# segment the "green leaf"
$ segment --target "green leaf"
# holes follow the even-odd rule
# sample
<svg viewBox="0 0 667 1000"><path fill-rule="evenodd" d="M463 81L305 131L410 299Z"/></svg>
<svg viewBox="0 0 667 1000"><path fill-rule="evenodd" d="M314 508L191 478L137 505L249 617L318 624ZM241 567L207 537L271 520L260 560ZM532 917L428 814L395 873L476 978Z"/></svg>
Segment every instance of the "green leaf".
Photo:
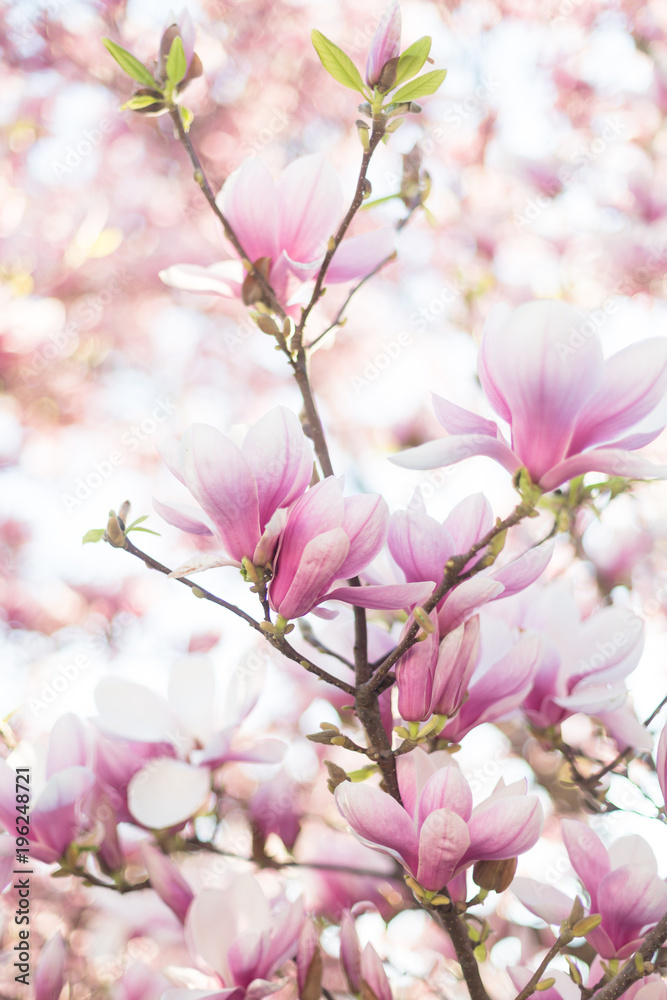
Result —
<svg viewBox="0 0 667 1000"><path fill-rule="evenodd" d="M351 89L367 97L367 91L357 68L349 57L339 48L318 30L313 29L311 36L313 44L325 70L338 82Z"/></svg>
<svg viewBox="0 0 667 1000"><path fill-rule="evenodd" d="M143 95L139 94L134 96L122 105L121 106L121 110L139 110L161 102L161 95L157 96L149 95Z"/></svg>
<svg viewBox="0 0 667 1000"><path fill-rule="evenodd" d="M136 528L136 526L142 523L147 520L149 515L143 515L136 519L130 526L125 529L126 533Z"/></svg>
<svg viewBox="0 0 667 1000"><path fill-rule="evenodd" d="M192 123L194 119L194 115L192 111L188 108L181 105L179 107L179 112L180 116L185 132L188 132Z"/></svg>
<svg viewBox="0 0 667 1000"><path fill-rule="evenodd" d="M83 544L90 543L95 543L100 541L104 536L106 528L101 528L99 529L90 529L83 537L82 542Z"/></svg>
<svg viewBox="0 0 667 1000"><path fill-rule="evenodd" d="M406 80L410 80L420 72L428 57L431 49L432 39L428 36L424 36L407 48L401 55L398 62L394 86L398 86Z"/></svg>
<svg viewBox="0 0 667 1000"><path fill-rule="evenodd" d="M177 86L183 79L187 70L187 62L181 37L177 35L173 40L166 63L166 72L168 80L173 86Z"/></svg>
<svg viewBox="0 0 667 1000"><path fill-rule="evenodd" d="M103 38L102 41L109 52L124 71L130 77L146 86L159 89L157 83L151 74L145 66L129 52L108 38Z"/></svg>
<svg viewBox="0 0 667 1000"><path fill-rule="evenodd" d="M407 84L392 94L392 103L401 103L419 99L421 97L433 94L437 91L443 82L447 74L447 70L436 70L427 73L413 81Z"/></svg>
<svg viewBox="0 0 667 1000"><path fill-rule="evenodd" d="M150 529L139 527L134 528L126 530L125 534L129 533L130 530L135 531L143 532L152 534L160 537L160 533L157 532Z"/></svg>

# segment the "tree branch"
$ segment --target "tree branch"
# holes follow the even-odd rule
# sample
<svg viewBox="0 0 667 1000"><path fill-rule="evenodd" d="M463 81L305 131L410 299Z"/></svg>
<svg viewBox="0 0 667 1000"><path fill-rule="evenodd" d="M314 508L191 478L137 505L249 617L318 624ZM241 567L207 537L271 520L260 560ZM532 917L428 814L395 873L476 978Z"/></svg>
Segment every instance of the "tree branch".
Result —
<svg viewBox="0 0 667 1000"><path fill-rule="evenodd" d="M478 963L473 954L473 948L464 923L454 907L433 907L427 905L423 906L448 933L454 947L470 996L471 1000L489 1000L489 996L482 981Z"/></svg>
<svg viewBox="0 0 667 1000"><path fill-rule="evenodd" d="M613 979L596 992L589 994L589 998L593 997L597 1000L618 1000L631 985L653 971L652 967L643 971L639 970L634 954ZM640 954L643 961L641 965L649 962L658 948L667 940L667 913L658 923L653 930L648 933L642 945L636 954Z"/></svg>

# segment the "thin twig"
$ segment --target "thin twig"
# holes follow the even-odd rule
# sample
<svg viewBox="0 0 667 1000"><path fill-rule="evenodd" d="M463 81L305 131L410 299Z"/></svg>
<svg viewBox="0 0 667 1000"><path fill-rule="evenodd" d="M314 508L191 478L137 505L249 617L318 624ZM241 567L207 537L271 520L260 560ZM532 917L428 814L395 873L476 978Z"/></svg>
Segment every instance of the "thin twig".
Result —
<svg viewBox="0 0 667 1000"><path fill-rule="evenodd" d="M617 1000L635 982L649 974L649 970L640 971L639 967L650 961L656 950L667 940L667 913L647 935L642 945L634 955L630 957L624 966L611 981L595 992L588 995L599 1000ZM638 963L635 957L636 953L642 956L643 962Z"/></svg>
<svg viewBox="0 0 667 1000"><path fill-rule="evenodd" d="M547 953L537 969L514 1000L525 1000L536 991L536 987L550 963L559 953L572 938L571 934L568 940L564 940L559 937L551 948Z"/></svg>
<svg viewBox="0 0 667 1000"><path fill-rule="evenodd" d="M456 953L470 996L471 1000L489 1000L489 996L482 981L478 963L473 952L473 947L465 925L456 910L452 907L433 907L423 906L448 933Z"/></svg>

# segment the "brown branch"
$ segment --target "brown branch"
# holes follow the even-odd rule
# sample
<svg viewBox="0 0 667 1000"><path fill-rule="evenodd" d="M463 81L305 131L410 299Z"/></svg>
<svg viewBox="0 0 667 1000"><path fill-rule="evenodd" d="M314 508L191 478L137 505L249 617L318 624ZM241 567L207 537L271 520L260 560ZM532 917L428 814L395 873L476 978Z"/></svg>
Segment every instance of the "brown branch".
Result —
<svg viewBox="0 0 667 1000"><path fill-rule="evenodd" d="M330 673L309 660L291 646L284 636L275 635L263 630L258 622L241 609L208 591L186 577L176 577L177 581L195 591L203 598L212 602L232 612L261 634L264 639L269 642L272 647L292 661L301 665L305 670L318 676L319 678L353 696L355 695L355 687ZM122 548L143 561L148 567L169 576L172 571L167 567L139 549L125 536L125 546L114 546Z"/></svg>
<svg viewBox="0 0 667 1000"><path fill-rule="evenodd" d="M498 535L517 524L534 510L534 504L524 500L507 518L499 522L480 540L472 546L467 553L453 557L445 566L443 580L424 603L423 608L428 615L451 588L457 585L462 571L469 561ZM420 625L414 620L408 631L402 640L380 665L364 687L370 691L378 690L382 682L391 669L404 653L415 644Z"/></svg>
<svg viewBox="0 0 667 1000"><path fill-rule="evenodd" d="M571 934L564 939L559 937L543 959L538 968L533 974L528 982L516 997L515 1000L525 1000L536 991L536 987L550 963L559 953L572 939Z"/></svg>
<svg viewBox="0 0 667 1000"><path fill-rule="evenodd" d="M471 1000L489 1000L489 996L482 981L478 963L473 953L473 947L465 925L458 913L453 907L432 907L424 904L424 907L448 933L456 953L470 996Z"/></svg>
<svg viewBox="0 0 667 1000"><path fill-rule="evenodd" d="M202 850L221 856L257 865L263 868L278 870L288 868L305 868L359 876L404 883L404 878L398 872L394 875L368 869L361 869L353 866L324 862L309 862L293 860L285 861L279 861L265 855L261 859L245 857L216 847L209 842L205 842L194 839L184 841L184 849L190 853Z"/></svg>
<svg viewBox="0 0 667 1000"><path fill-rule="evenodd" d="M650 972L652 968L640 972L634 954L613 979L596 992L589 994L589 998L594 997L598 1000L618 1000L633 983L641 979ZM653 930L648 933L642 945L635 954L639 954L643 960L642 965L650 961L656 951L667 939L667 913L658 923Z"/></svg>
<svg viewBox="0 0 667 1000"><path fill-rule="evenodd" d="M303 309L293 340L294 347L298 351L302 349L303 334L307 320L313 308L321 296L326 275L334 255L345 235L353 219L363 202L367 183L366 173L374 152L385 133L386 119L382 114L373 117L373 125L368 147L363 153L356 189L352 202L331 243L325 254L323 261L318 273L310 300Z"/></svg>

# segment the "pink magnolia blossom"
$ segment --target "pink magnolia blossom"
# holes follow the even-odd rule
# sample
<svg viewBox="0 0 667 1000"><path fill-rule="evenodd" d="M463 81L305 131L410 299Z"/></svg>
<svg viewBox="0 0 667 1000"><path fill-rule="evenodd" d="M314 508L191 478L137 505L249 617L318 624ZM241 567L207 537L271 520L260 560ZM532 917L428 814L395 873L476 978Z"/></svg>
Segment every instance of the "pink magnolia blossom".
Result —
<svg viewBox="0 0 667 1000"><path fill-rule="evenodd" d="M633 478L667 475L667 470L631 453L653 441L660 431L637 428L656 409L667 389L667 338L652 338L630 346L604 361L598 336L586 337L578 332L577 346L570 346L581 320L574 308L556 301L540 300L522 305L507 318L491 317L484 330L477 368L486 397L494 410L511 428L511 446L496 423L466 410L440 397L434 397L436 416L450 436L419 446L391 459L404 468L430 469L453 464L473 455L488 455L513 473L525 466L532 480L545 491L553 490L564 482L591 471Z"/></svg>
<svg viewBox="0 0 667 1000"><path fill-rule="evenodd" d="M94 808L96 793L96 777L89 765L89 748L85 739L83 723L75 715L68 713L58 719L51 732L46 761L46 780L42 787L33 785L34 799L30 805L29 854L46 863L58 862L72 843L87 841L95 825ZM12 835L16 836L16 771L6 760L0 760L0 821Z"/></svg>
<svg viewBox="0 0 667 1000"><path fill-rule="evenodd" d="M393 0L382 15L372 40L368 55L366 69L366 83L372 87L379 83L383 67L390 60L399 56L401 35L401 13L398 0Z"/></svg>
<svg viewBox="0 0 667 1000"><path fill-rule="evenodd" d="M403 805L376 787L344 782L337 787L335 794L337 806L357 837L364 843L396 858L410 875L427 891L438 891L476 861L509 859L527 851L536 843L542 828L542 811L537 797L526 794L526 780L507 786L501 780L492 795L474 809L470 787L458 768L444 751L428 755L418 748L397 760L397 777Z"/></svg>
<svg viewBox="0 0 667 1000"><path fill-rule="evenodd" d="M431 588L423 585L367 586L335 586L336 581L346 580L359 574L377 555L385 541L389 516L386 502L379 495L359 495L344 499L340 482L331 477L317 484L291 506L281 535L274 566L274 575L268 590L271 607L285 619L301 617L325 601L339 600L362 607L388 609L405 607L426 597Z"/></svg>
<svg viewBox="0 0 667 1000"><path fill-rule="evenodd" d="M218 998L229 997L259 1000L281 988L282 984L269 981L276 971L295 954L305 915L301 899L280 909L269 904L258 882L251 874L235 876L225 890L207 889L200 893L191 905L186 922L186 937L191 951L202 958L218 977L222 991L201 993L202 997ZM163 994L163 1000L192 1000L193 995L189 990L173 989Z"/></svg>
<svg viewBox="0 0 667 1000"><path fill-rule="evenodd" d="M327 249L328 240L336 233L344 211L344 196L337 174L328 162L318 154L293 160L276 183L264 162L255 156L247 160L224 185L217 200L252 263L268 261L268 278L282 304L286 304L300 284L316 277ZM325 277L328 283L346 282L365 276L391 254L394 246L394 232L384 227L344 240L335 254ZM241 262L228 260L206 267L195 265L174 265L160 272L160 276L167 285L191 291L216 292L226 296L241 297L244 274Z"/></svg>
<svg viewBox="0 0 667 1000"><path fill-rule="evenodd" d="M98 712L95 723L102 732L118 741L152 745L152 749L132 776L127 787L128 810L132 821L153 829L167 828L183 824L205 804L210 792L212 771L225 762L277 763L285 752L285 743L274 738L258 739L238 732L255 704L260 690L255 690L247 697L240 686L238 675L233 675L226 693L223 717L214 712L216 689L213 667L207 657L192 655L172 666L167 700L141 684L118 678L106 677L96 686L95 695Z"/></svg>
<svg viewBox="0 0 667 1000"><path fill-rule="evenodd" d="M600 719L620 745L652 748L652 739L644 727L640 725L628 704L625 678L638 664L644 645L643 622L627 608L613 607L602 608L583 621L568 585L553 581L546 587L532 589L504 604L501 614L519 628L540 632L544 639L544 654L523 705L524 713L536 728L546 728L559 724L569 716L581 711Z"/></svg>
<svg viewBox="0 0 667 1000"><path fill-rule="evenodd" d="M343 969L350 991L354 994L370 995L379 1000L391 1000L392 996L391 989L381 960L372 945L368 942L362 950L352 913L346 911L341 919L340 942L340 956Z"/></svg>
<svg viewBox="0 0 667 1000"><path fill-rule="evenodd" d="M319 933L313 919L305 919L299 937L296 957L298 996L304 1000L308 1000L313 994L314 989L318 990L318 997L321 984L321 973L322 967L319 940Z"/></svg>
<svg viewBox="0 0 667 1000"><path fill-rule="evenodd" d="M387 542L391 555L407 582L431 581L434 587L442 581L446 563L454 556L465 554L492 529L494 522L491 506L482 494L474 494L458 503L441 524L422 510L397 511L391 516ZM482 571L449 591L436 607L440 635L444 636L478 611L485 603L515 594L537 579L549 563L553 549L549 543L527 551L505 566ZM473 562L485 555L482 548Z"/></svg>
<svg viewBox="0 0 667 1000"><path fill-rule="evenodd" d="M194 894L176 866L163 852L146 841L141 844L141 851L151 887L175 914L181 922L184 922L189 908L194 898Z"/></svg>
<svg viewBox="0 0 667 1000"><path fill-rule="evenodd" d="M588 913L601 915L601 924L586 937L603 959L624 958L633 953L640 944L643 936L667 912L667 886L657 873L657 864L650 846L638 835L619 838L608 851L598 836L585 824L575 820L562 820L561 827L563 839L571 863L590 898ZM512 885L513 891L529 910L551 924L560 924L570 913L573 901L559 890L527 878L517 878Z"/></svg>
<svg viewBox="0 0 667 1000"><path fill-rule="evenodd" d="M272 558L280 525L272 521L277 512L285 508L305 491L312 477L313 451L296 416L283 406L268 413L250 428L240 449L225 435L208 425L196 424L187 429L182 443L170 442L162 447L163 455L171 470L195 498L201 509L155 501L156 511L170 523L186 531L201 535L215 535L223 546L224 556L204 556L201 565L193 564L182 568L182 576L196 569L219 565L241 565L244 556L258 566L266 565Z"/></svg>

